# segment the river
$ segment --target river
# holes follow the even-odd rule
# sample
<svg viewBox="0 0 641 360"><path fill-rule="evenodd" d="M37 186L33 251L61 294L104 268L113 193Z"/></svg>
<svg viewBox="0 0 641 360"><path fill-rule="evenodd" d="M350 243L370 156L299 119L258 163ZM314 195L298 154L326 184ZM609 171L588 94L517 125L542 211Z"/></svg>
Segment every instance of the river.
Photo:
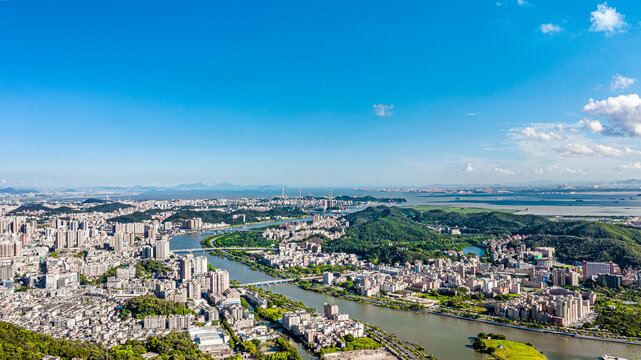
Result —
<svg viewBox="0 0 641 360"><path fill-rule="evenodd" d="M427 313L396 310L350 301L301 289L292 284L282 284L269 287L271 291L282 294L295 301L302 301L308 306L313 307L322 313L324 302L337 304L341 312L348 313L350 317L378 327L403 339L423 346L440 360L477 360L485 358L470 347L471 341L479 332L503 334L513 340L532 343L551 360L579 360L596 359L605 354L628 358L641 358L641 346L547 334L482 323ZM274 279L273 277L222 257L207 255L209 263L214 266L229 271L231 279L244 283ZM200 241L207 235L178 235L171 240L170 245L171 250L200 247ZM304 354L306 359L310 354Z"/></svg>

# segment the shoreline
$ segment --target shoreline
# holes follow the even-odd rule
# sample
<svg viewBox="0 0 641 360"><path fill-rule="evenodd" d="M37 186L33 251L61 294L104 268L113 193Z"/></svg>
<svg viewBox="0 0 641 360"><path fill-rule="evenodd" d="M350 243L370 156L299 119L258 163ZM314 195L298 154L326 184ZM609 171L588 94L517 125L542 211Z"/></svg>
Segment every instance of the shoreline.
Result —
<svg viewBox="0 0 641 360"><path fill-rule="evenodd" d="M400 310L403 311L413 311L429 313L435 315L445 316L465 320L479 322L499 326L515 328L521 330L530 331L555 335L559 335L590 340L595 340L641 346L641 342L634 342L626 340L617 339L613 339L583 335L568 333L554 330L536 329L518 325L509 324L505 324L488 320L469 318L463 316L426 310Z"/></svg>
<svg viewBox="0 0 641 360"><path fill-rule="evenodd" d="M631 345L641 346L641 342L635 342L627 340L606 338L586 335L574 334L555 330L537 329L519 325L501 323L489 320L469 318L464 316L451 314L428 310L398 309L383 305L378 304L371 302L363 302L373 306L388 308L393 310L415 312L420 312L449 317L464 320L474 321L491 325L507 327L523 330L553 335L558 335L589 340L594 340ZM249 267L250 268L268 275L275 276L250 263L233 259L231 254L229 254L225 251L221 251L225 248L220 248L219 250L221 254L209 254L216 256L221 256L229 260ZM324 293L326 295L358 303L359 302L347 297L333 295L330 293ZM315 291L302 288L298 283L292 283L302 290L317 293ZM284 277L280 273L277 277Z"/></svg>

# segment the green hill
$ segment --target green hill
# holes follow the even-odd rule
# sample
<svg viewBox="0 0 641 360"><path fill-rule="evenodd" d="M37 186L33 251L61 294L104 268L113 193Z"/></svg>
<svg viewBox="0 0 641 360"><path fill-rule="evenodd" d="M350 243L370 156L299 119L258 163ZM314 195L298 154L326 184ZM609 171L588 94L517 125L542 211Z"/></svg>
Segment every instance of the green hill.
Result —
<svg viewBox="0 0 641 360"><path fill-rule="evenodd" d="M622 225L609 224L593 221L553 221L543 216L529 215L518 215L500 212L469 214L462 214L435 210L424 212L418 220L425 223L472 228L484 233L533 235L524 242L530 247L543 246L552 246L556 248L556 254L559 259L564 260L614 261L623 267L641 267L641 232L636 229Z"/></svg>
<svg viewBox="0 0 641 360"><path fill-rule="evenodd" d="M140 222L144 220L152 220L152 218L149 214L141 212L135 212L133 213L116 217L109 219L109 221L119 223L131 223Z"/></svg>
<svg viewBox="0 0 641 360"><path fill-rule="evenodd" d="M43 211L52 215L60 214L73 213L77 212L77 210L71 208L66 206L61 206L57 208L52 208L45 206L41 204L33 204L29 205L23 205L9 212L13 214L18 214L26 212L32 212Z"/></svg>
<svg viewBox="0 0 641 360"><path fill-rule="evenodd" d="M469 244L469 239L456 236L442 236L428 229L412 219L421 215L417 210L394 207L379 206L377 207L370 207L358 212L352 213L344 217L351 223L345 235L339 239L325 241L323 245L326 250L337 252L344 252L357 254L365 260L384 263L401 263L443 256L443 250L460 250Z"/></svg>
<svg viewBox="0 0 641 360"><path fill-rule="evenodd" d="M114 203L108 203L95 206L91 207L92 208L87 209L87 212L96 212L109 213L117 211L121 209L124 209L134 207L131 205L125 204L117 202L112 202Z"/></svg>
<svg viewBox="0 0 641 360"><path fill-rule="evenodd" d="M552 223L552 221L542 216L530 215L518 215L505 212L494 211L490 212L468 213L453 212L441 210L424 211L416 220L428 224L438 224L442 225L464 227L478 230L485 233L512 233L517 232L525 227L542 225Z"/></svg>
<svg viewBox="0 0 641 360"><path fill-rule="evenodd" d="M344 201L352 201L356 203L369 202L393 203L404 203L408 201L404 198L377 198L369 195L360 197L355 197L344 195L335 198L335 200Z"/></svg>
<svg viewBox="0 0 641 360"><path fill-rule="evenodd" d="M175 222L189 219L200 218L206 223L218 223L222 222L233 225L241 224L244 222L239 218L234 219L234 215L244 214L246 218L246 222L257 222L261 218L268 217L272 219L279 218L293 218L303 216L307 214L297 208L288 209L284 208L275 208L266 211L246 210L238 210L230 213L214 210L204 211L184 210L180 211L166 219L165 221Z"/></svg>

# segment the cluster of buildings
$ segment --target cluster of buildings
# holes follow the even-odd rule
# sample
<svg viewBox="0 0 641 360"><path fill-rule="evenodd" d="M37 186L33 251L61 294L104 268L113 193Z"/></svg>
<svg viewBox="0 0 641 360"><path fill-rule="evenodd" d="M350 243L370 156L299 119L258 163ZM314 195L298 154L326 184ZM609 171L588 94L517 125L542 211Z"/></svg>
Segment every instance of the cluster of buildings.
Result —
<svg viewBox="0 0 641 360"><path fill-rule="evenodd" d="M339 253L326 254L322 252L322 238L316 237L300 242L281 242L276 253L263 255L262 261L273 268L280 269L285 269L298 266L303 267L323 265L335 265L354 266L362 263L355 254Z"/></svg>
<svg viewBox="0 0 641 360"><path fill-rule="evenodd" d="M176 228L163 220L178 209L188 206L206 209L212 206L228 205L229 211L245 206L249 209L269 209L270 204L261 201L206 200L202 201L140 202L123 202L125 207L115 206L113 212L88 211L95 203L77 203L64 205L68 212L42 210L38 206L26 207L19 216L10 213L21 204L0 207L0 318L38 332L61 338L93 341L112 346L130 340L143 340L152 335L163 335L173 331L187 331L202 350L216 357L230 356L234 351L228 345L229 335L219 324L221 318L230 323L241 339L272 339L279 336L273 329L261 325L240 305L242 290L230 288L229 272L220 269L210 271L206 257L189 254L179 257L170 250L169 237L176 233ZM121 316L121 309L130 298L152 294L159 298L185 304L192 312L184 314L154 315L139 319ZM112 222L113 217L154 209L154 219L131 223ZM166 271L152 274L143 273L135 266L146 258L160 262ZM200 218L180 226L190 229L203 228ZM48 209L62 209L62 205L50 204Z"/></svg>
<svg viewBox="0 0 641 360"><path fill-rule="evenodd" d="M590 320L593 313L591 307L594 303L596 299L596 294L589 292L582 292L569 290L564 288L553 287L544 289L544 290L535 294L528 294L505 302L497 303L494 309L494 314L500 316L528 321L533 321L545 323L549 323L561 326L576 326L581 324Z"/></svg>
<svg viewBox="0 0 641 360"><path fill-rule="evenodd" d="M325 215L315 214L312 222L297 221L284 223L277 228L270 228L265 230L262 234L263 237L274 240L275 239L289 241L298 241L306 239L314 235L323 235L330 239L337 239L344 235L346 230L350 223L342 217L331 215Z"/></svg>
<svg viewBox="0 0 641 360"><path fill-rule="evenodd" d="M358 321L350 320L348 314L339 313L338 306L324 303L324 314L312 313L303 310L294 312L283 313L281 320L283 327L309 344L314 350L318 351L322 348L329 347L344 347L346 344L342 338L347 335L352 335L355 337L364 337L364 325Z"/></svg>

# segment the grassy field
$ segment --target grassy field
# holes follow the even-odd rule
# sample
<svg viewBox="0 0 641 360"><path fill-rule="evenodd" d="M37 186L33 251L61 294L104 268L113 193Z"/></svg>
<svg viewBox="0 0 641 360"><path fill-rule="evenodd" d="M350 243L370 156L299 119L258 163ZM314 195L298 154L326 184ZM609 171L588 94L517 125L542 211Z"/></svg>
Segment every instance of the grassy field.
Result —
<svg viewBox="0 0 641 360"><path fill-rule="evenodd" d="M516 213L520 210L504 209L496 209L476 208L462 207L448 206L426 205L420 205L416 206L408 206L414 209L420 211L441 210L449 212L454 212L463 214L476 213L497 212Z"/></svg>
<svg viewBox="0 0 641 360"><path fill-rule="evenodd" d="M497 351L493 354L499 359L504 360L544 360L547 358L533 347L521 342L506 340L484 340L484 341L488 347L495 347ZM504 348L499 348L500 344Z"/></svg>

